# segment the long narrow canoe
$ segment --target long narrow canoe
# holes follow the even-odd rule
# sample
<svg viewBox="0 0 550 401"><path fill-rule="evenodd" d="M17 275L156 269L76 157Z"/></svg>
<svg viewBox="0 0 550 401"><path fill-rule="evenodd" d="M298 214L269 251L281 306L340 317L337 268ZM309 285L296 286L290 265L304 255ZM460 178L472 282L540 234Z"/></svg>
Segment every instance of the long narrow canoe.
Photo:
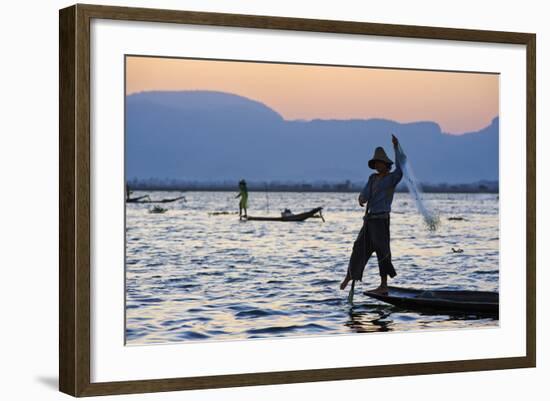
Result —
<svg viewBox="0 0 550 401"><path fill-rule="evenodd" d="M133 198L127 198L126 201L128 203L136 203L144 199L149 197L149 195L145 195L141 196Z"/></svg>
<svg viewBox="0 0 550 401"><path fill-rule="evenodd" d="M499 309L499 294L494 292L476 291L425 290L403 288L390 286L387 295L378 294L367 291L363 293L368 296L393 305L409 309L435 310L442 311L458 311L494 315L498 315Z"/></svg>
<svg viewBox="0 0 550 401"><path fill-rule="evenodd" d="M185 198L186 197L182 196L174 198L169 198L157 200L146 199L142 199L148 195L142 197L127 199L126 202L129 203L168 203L177 201Z"/></svg>
<svg viewBox="0 0 550 401"><path fill-rule="evenodd" d="M309 218L316 217L322 218L322 207L318 207L306 212L298 214L293 214L285 216L275 217L260 217L248 216L246 220L253 221L273 221L292 222L296 222L303 221Z"/></svg>

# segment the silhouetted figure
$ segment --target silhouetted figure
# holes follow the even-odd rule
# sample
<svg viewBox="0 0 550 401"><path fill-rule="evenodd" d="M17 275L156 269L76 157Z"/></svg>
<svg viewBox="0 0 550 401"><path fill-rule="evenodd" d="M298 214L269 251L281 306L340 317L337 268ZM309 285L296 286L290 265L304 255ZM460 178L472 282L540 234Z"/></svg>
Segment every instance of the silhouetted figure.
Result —
<svg viewBox="0 0 550 401"><path fill-rule="evenodd" d="M241 198L239 204L239 218L241 219L244 217L246 220L247 216L248 198L248 193L246 181L243 179L239 181L239 193L236 197L236 198L240 197ZM244 215L243 214L243 209L244 211Z"/></svg>
<svg viewBox="0 0 550 401"><path fill-rule="evenodd" d="M396 274L391 258L390 241L390 213L395 189L403 175L400 163L406 157L399 148L397 138L392 134L392 140L396 158L396 167L394 171L390 172L393 161L389 159L382 147L377 147L373 157L368 163L369 167L378 171L370 175L367 183L359 196L359 203L361 207L367 205L362 227L357 238L354 243L346 277L339 287L344 290L350 280L362 280L364 269L372 253L376 251L381 279L380 286L371 292L384 294L388 292L387 279L388 275L393 278Z"/></svg>
<svg viewBox="0 0 550 401"><path fill-rule="evenodd" d="M131 197L132 191L130 189L128 184L126 184L126 201L130 200L130 195Z"/></svg>

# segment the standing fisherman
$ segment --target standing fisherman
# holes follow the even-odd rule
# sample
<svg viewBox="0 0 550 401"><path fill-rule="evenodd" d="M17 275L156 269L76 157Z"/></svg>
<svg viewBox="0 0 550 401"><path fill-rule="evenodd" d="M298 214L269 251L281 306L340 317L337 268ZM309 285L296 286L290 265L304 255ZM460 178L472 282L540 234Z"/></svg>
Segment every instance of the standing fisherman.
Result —
<svg viewBox="0 0 550 401"><path fill-rule="evenodd" d="M127 183L125 188L126 190L126 201L129 201L132 193L128 184Z"/></svg>
<svg viewBox="0 0 550 401"><path fill-rule="evenodd" d="M243 219L242 218L246 219L247 217L248 195L247 185L245 180L243 179L239 181L239 193L235 198L241 197L239 204L239 219ZM242 214L243 209L244 211L244 217Z"/></svg>
<svg viewBox="0 0 550 401"><path fill-rule="evenodd" d="M373 157L368 163L369 167L378 171L370 175L367 183L359 196L359 203L361 207L367 205L362 227L353 245L353 249L350 259L346 276L340 286L341 290L345 289L350 280L362 280L364 269L372 253L376 251L381 279L380 286L371 292L382 294L387 294L388 290L387 279L388 275L393 278L396 274L391 258L390 243L390 213L394 192L403 175L400 164L406 159L399 146L398 139L392 134L392 142L394 147L396 162L396 167L394 171L390 172L393 162L387 156L382 147L377 147Z"/></svg>

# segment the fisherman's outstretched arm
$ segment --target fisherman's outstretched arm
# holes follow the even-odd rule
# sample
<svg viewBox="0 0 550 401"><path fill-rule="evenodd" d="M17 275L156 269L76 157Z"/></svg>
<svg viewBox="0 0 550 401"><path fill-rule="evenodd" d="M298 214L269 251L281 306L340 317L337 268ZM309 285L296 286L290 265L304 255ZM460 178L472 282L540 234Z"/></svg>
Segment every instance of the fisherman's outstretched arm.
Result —
<svg viewBox="0 0 550 401"><path fill-rule="evenodd" d="M397 185L401 179L403 175L402 168L402 164L406 161L406 156L403 151L401 147L397 138L392 133L392 141L394 149L395 155L395 170L391 173L394 179L394 184Z"/></svg>

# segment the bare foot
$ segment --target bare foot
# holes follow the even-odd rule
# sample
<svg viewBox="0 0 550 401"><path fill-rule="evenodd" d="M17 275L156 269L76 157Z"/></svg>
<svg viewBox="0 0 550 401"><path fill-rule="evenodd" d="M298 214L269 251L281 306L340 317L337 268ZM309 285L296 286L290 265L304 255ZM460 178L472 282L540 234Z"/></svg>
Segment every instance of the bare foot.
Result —
<svg viewBox="0 0 550 401"><path fill-rule="evenodd" d="M388 293L388 287L386 286L380 286L375 289L368 292L373 293L381 295L387 295Z"/></svg>
<svg viewBox="0 0 550 401"><path fill-rule="evenodd" d="M347 287L348 284L351 279L349 276L346 276L345 278L340 285L340 289L343 290Z"/></svg>

